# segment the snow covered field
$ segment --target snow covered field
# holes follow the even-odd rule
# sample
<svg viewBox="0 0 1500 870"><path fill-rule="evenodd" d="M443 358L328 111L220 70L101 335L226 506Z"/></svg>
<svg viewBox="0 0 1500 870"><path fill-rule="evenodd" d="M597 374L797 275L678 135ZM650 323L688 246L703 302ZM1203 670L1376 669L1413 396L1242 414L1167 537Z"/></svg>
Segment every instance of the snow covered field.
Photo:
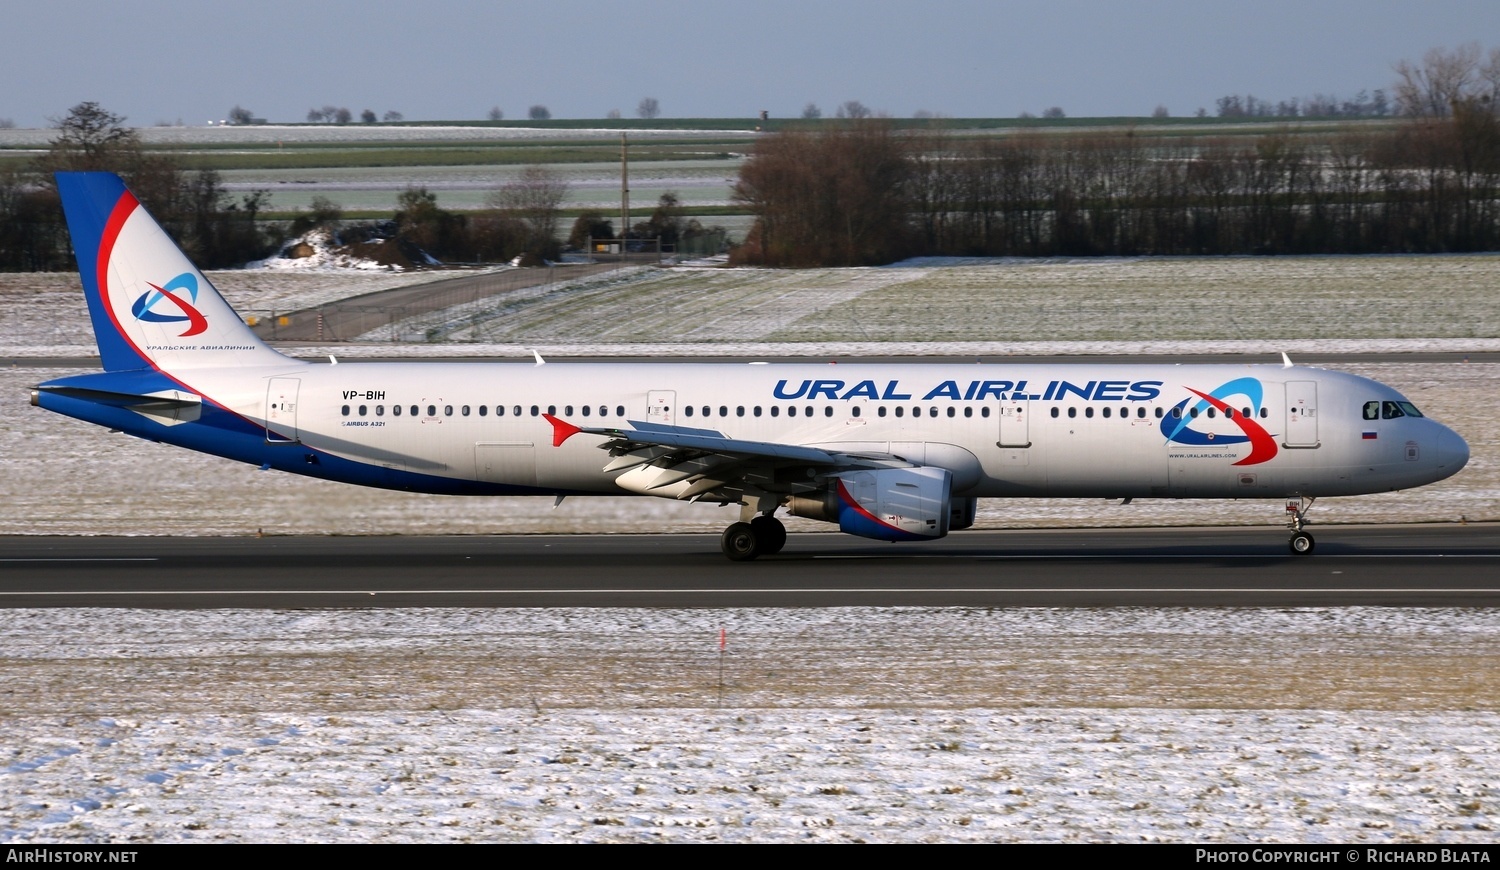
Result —
<svg viewBox="0 0 1500 870"><path fill-rule="evenodd" d="M0 727L0 842L203 841L927 841L1493 843L1500 799L1500 716L1496 712L1500 624L1486 611L1380 609L1204 610L850 609L821 610L399 610L186 613L102 610L0 611L0 667L7 695ZM721 699L717 642L720 625L729 633Z"/></svg>

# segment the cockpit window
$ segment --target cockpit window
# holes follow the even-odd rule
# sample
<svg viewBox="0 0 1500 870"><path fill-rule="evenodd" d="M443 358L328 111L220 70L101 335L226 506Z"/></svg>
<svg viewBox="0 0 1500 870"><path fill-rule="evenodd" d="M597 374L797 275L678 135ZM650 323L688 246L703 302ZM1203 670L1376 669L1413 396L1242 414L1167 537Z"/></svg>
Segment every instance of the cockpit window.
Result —
<svg viewBox="0 0 1500 870"><path fill-rule="evenodd" d="M1387 400L1382 403L1382 417L1385 419L1394 419L1406 416L1405 411L1402 409L1401 404L1395 401Z"/></svg>
<svg viewBox="0 0 1500 870"><path fill-rule="evenodd" d="M1405 401L1397 403L1407 416L1414 417L1423 417L1424 415L1412 403Z"/></svg>
<svg viewBox="0 0 1500 870"><path fill-rule="evenodd" d="M1363 406L1363 420L1374 420L1379 419L1381 402L1377 401L1366 401Z"/></svg>

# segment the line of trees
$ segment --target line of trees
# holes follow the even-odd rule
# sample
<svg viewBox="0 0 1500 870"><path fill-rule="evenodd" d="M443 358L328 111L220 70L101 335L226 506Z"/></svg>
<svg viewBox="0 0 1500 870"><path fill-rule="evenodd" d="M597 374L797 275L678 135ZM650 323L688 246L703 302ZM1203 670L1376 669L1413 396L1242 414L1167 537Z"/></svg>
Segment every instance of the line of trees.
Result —
<svg viewBox="0 0 1500 870"><path fill-rule="evenodd" d="M194 260L205 268L233 266L267 255L280 240L269 237L257 224L258 215L268 205L269 195L261 190L234 198L224 188L218 173L211 170L187 171L172 156L146 152L134 130L124 125L124 118L86 101L54 121L55 135L46 151L28 167L0 172L0 271L35 271L69 269L73 265L53 172L110 170L120 173L139 199Z"/></svg>
<svg viewBox="0 0 1500 870"><path fill-rule="evenodd" d="M859 118L830 129L784 131L759 140L734 189L734 199L757 215L751 234L735 253L735 262L788 266L875 265L915 255L1047 256L1441 252L1500 250L1500 48L1484 56L1477 45L1429 52L1421 65L1398 64L1394 101L1404 120L1390 127L1314 135L1284 127L1256 137L1146 137L1133 130L1057 135L1033 132L1004 137L962 139L937 132L903 136L882 119Z"/></svg>

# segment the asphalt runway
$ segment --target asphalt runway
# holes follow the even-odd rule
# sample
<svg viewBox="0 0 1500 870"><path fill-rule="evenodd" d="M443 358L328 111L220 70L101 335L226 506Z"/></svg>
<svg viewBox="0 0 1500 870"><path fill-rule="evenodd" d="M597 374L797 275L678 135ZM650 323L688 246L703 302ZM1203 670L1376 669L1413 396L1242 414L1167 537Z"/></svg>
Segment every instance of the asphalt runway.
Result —
<svg viewBox="0 0 1500 870"><path fill-rule="evenodd" d="M541 607L778 607L888 606L1053 607L1185 606L1280 607L1307 606L1500 607L1500 524L1312 527L1319 547L1311 557L1293 557L1286 548L1286 532L1278 528L974 531L925 544L891 545L835 534L792 535L782 555L733 564L720 554L716 535L190 538L65 538L24 536L0 538L0 607L260 608Z"/></svg>

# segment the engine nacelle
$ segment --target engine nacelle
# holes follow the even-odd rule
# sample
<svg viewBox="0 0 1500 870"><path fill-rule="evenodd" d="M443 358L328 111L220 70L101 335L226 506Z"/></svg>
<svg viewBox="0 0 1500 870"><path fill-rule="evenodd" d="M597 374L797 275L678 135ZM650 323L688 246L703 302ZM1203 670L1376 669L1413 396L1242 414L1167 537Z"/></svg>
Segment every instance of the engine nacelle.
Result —
<svg viewBox="0 0 1500 870"><path fill-rule="evenodd" d="M863 537L889 541L929 540L944 537L950 529L950 496L952 476L945 468L916 467L844 472L831 477L829 487L814 496L801 496L791 499L788 506L792 515L838 523L843 532Z"/></svg>

